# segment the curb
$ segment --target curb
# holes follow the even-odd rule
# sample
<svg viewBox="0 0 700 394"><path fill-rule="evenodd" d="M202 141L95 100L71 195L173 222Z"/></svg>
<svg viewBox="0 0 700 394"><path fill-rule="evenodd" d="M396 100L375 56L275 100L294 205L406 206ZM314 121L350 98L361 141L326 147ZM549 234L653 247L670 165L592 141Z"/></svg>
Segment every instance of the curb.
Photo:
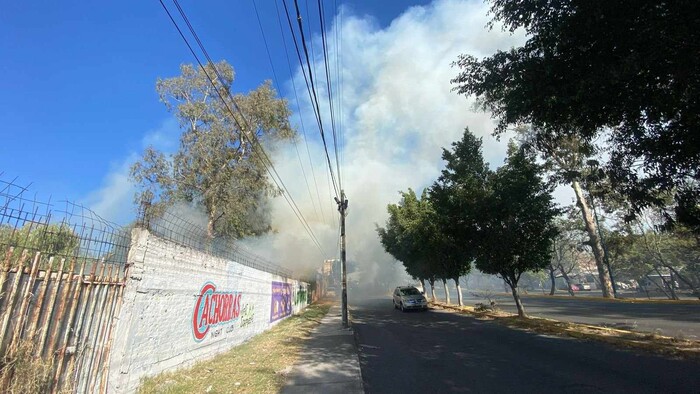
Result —
<svg viewBox="0 0 700 394"><path fill-rule="evenodd" d="M641 335L647 334L646 332L634 331L593 325L582 323L564 321L541 317L529 317L527 319L540 320L557 323L568 324L595 330L605 330L622 334ZM474 316L486 316L491 318L516 317L517 314L506 312L499 312L505 315L498 315L487 312L489 311L479 312L466 309L461 309L461 307L442 304L434 304L438 307L468 314ZM670 340L674 338L671 337L654 334L656 338Z"/></svg>
<svg viewBox="0 0 700 394"><path fill-rule="evenodd" d="M584 296L574 297L566 295L554 295L530 294L521 294L521 297L526 298L536 298L549 299L553 298L560 299L565 299L572 300L570 299L589 301L595 301L617 303L628 303L651 304L662 304L685 305L700 305L700 300L691 300L687 299L681 300L655 299L627 298L605 298L601 296Z"/></svg>
<svg viewBox="0 0 700 394"><path fill-rule="evenodd" d="M357 332L353 326L352 316L350 308L348 306L348 324L353 333L353 337L356 349L355 353L358 361L360 378L362 388L365 393L367 392L367 388L365 385L365 381L362 375L362 368L360 356L360 348L359 337ZM341 307L342 309L342 304Z"/></svg>

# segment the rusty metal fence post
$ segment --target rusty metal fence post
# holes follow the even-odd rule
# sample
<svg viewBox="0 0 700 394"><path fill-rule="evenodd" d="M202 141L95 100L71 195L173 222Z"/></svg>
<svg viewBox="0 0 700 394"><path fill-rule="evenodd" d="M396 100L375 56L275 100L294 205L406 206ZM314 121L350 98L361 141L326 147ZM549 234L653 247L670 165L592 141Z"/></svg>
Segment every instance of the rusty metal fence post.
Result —
<svg viewBox="0 0 700 394"><path fill-rule="evenodd" d="M27 188L0 180L0 320L0 391L29 392L56 392L79 391L104 392L114 316L118 313L125 277L125 264L130 241L128 231L101 218L87 208L64 201L65 209L24 197Z"/></svg>

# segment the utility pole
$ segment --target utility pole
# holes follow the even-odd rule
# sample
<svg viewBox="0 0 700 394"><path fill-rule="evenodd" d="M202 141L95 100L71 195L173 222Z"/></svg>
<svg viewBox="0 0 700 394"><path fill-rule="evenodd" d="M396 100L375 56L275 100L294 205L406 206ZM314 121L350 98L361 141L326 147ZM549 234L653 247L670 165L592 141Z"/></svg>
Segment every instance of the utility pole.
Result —
<svg viewBox="0 0 700 394"><path fill-rule="evenodd" d="M341 219L341 229L340 234L341 248L340 252L341 262L341 270L342 296L341 300L342 314L342 324L344 328L348 327L347 285L346 258L345 222L346 212L348 205L348 201L345 197L344 190L341 189L340 201L336 196L335 200L337 204Z"/></svg>

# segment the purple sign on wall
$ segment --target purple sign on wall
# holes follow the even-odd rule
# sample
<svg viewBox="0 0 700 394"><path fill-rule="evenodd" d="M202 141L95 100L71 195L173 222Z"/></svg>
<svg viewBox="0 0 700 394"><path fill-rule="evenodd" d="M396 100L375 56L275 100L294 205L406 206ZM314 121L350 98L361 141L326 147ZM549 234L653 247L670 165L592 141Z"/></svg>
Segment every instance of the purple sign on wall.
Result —
<svg viewBox="0 0 700 394"><path fill-rule="evenodd" d="M290 283L278 282L273 281L271 291L272 295L271 300L270 323L292 314L292 293Z"/></svg>

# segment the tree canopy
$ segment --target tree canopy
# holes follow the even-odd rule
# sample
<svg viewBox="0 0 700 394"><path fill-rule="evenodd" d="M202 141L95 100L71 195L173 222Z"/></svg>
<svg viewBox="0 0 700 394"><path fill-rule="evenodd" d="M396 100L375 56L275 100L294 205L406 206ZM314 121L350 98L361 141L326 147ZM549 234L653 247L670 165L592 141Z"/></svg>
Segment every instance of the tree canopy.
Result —
<svg viewBox="0 0 700 394"><path fill-rule="evenodd" d="M547 267L550 263L552 251L552 240L557 232L554 219L558 212L552 200L550 187L546 185L541 176L541 168L525 150L516 148L511 143L505 165L499 168L489 180L489 192L481 202L480 206L482 214L479 224L479 237L477 253L476 266L482 272L499 275L511 287L520 316L526 315L518 293L518 283L522 275L528 271L537 271Z"/></svg>
<svg viewBox="0 0 700 394"><path fill-rule="evenodd" d="M482 141L466 128L460 141L453 142L451 150L443 149L442 157L445 162L445 167L442 171L440 176L433 184L430 190L430 198L436 214L433 224L440 227L441 231L434 231L441 237L434 242L446 255L445 262L451 266L448 271L452 274L447 278L454 278L468 273L475 258L478 223L481 215L478 205L479 200L483 198L487 179L490 173L488 165L483 159L482 150Z"/></svg>
<svg viewBox="0 0 700 394"><path fill-rule="evenodd" d="M537 271L550 265L552 239L557 233L553 220L558 213L552 201L551 188L542 178L542 166L535 163L535 158L531 151L510 144L507 162L494 173L489 170L481 152L481 141L466 128L462 139L452 144L452 150L444 149L445 169L429 191L424 191L419 200L411 189L402 195L401 202L387 206L389 217L384 228L377 228L380 240L386 251L404 263L407 272L418 279L454 279L459 292L459 277L469 272L473 261L481 272L499 275L512 289L521 317L525 314L518 293L518 281L526 271Z"/></svg>
<svg viewBox="0 0 700 394"><path fill-rule="evenodd" d="M260 234L270 230L270 220L267 205L268 198L279 193L267 177L262 145L269 149L274 141L294 138L296 133L289 123L290 110L285 100L278 98L269 81L244 95L232 93L234 70L226 61L199 68L191 65L181 65L181 76L157 80L156 88L161 100L178 120L182 131L179 150L170 156L151 147L146 149L141 159L131 167L130 177L139 187L137 199L165 205L180 201L202 208L207 214L209 235L227 235L237 237L253 234ZM214 79L216 87L212 86L207 76L214 78L216 70L223 80Z"/></svg>
<svg viewBox="0 0 700 394"><path fill-rule="evenodd" d="M436 275L430 264L430 253L429 245L425 240L429 232L426 226L429 220L429 201L425 189L419 199L413 190L409 188L407 192L400 192L401 198L398 204L388 204L387 209L389 216L384 227L377 227L379 238L386 251L403 264L408 274L417 279L428 279Z"/></svg>
<svg viewBox="0 0 700 394"><path fill-rule="evenodd" d="M621 1L594 2L581 0L555 2L544 0L491 0L491 10L495 22L502 22L508 30L524 29L529 37L523 46L496 53L483 59L463 54L456 63L463 71L453 80L459 93L476 95L499 120L499 133L511 125L530 124L536 128L542 141L573 134L588 142L604 130L610 130L610 159L608 170L618 188L624 188L636 209L659 203L658 192L675 193L678 213L675 218L685 223L698 222L698 203L700 199L700 100L700 32L697 27L700 16L700 3L693 1L668 1L644 0L632 3Z"/></svg>
<svg viewBox="0 0 700 394"><path fill-rule="evenodd" d="M56 223L46 224L27 223L20 228L15 229L7 225L0 225L0 246L11 246L16 247L11 259L16 260L22 254L25 249L31 252L42 252L42 261L47 261L52 257L64 257L69 259L78 255L80 246L80 238L69 225ZM58 258L54 264L58 265Z"/></svg>

